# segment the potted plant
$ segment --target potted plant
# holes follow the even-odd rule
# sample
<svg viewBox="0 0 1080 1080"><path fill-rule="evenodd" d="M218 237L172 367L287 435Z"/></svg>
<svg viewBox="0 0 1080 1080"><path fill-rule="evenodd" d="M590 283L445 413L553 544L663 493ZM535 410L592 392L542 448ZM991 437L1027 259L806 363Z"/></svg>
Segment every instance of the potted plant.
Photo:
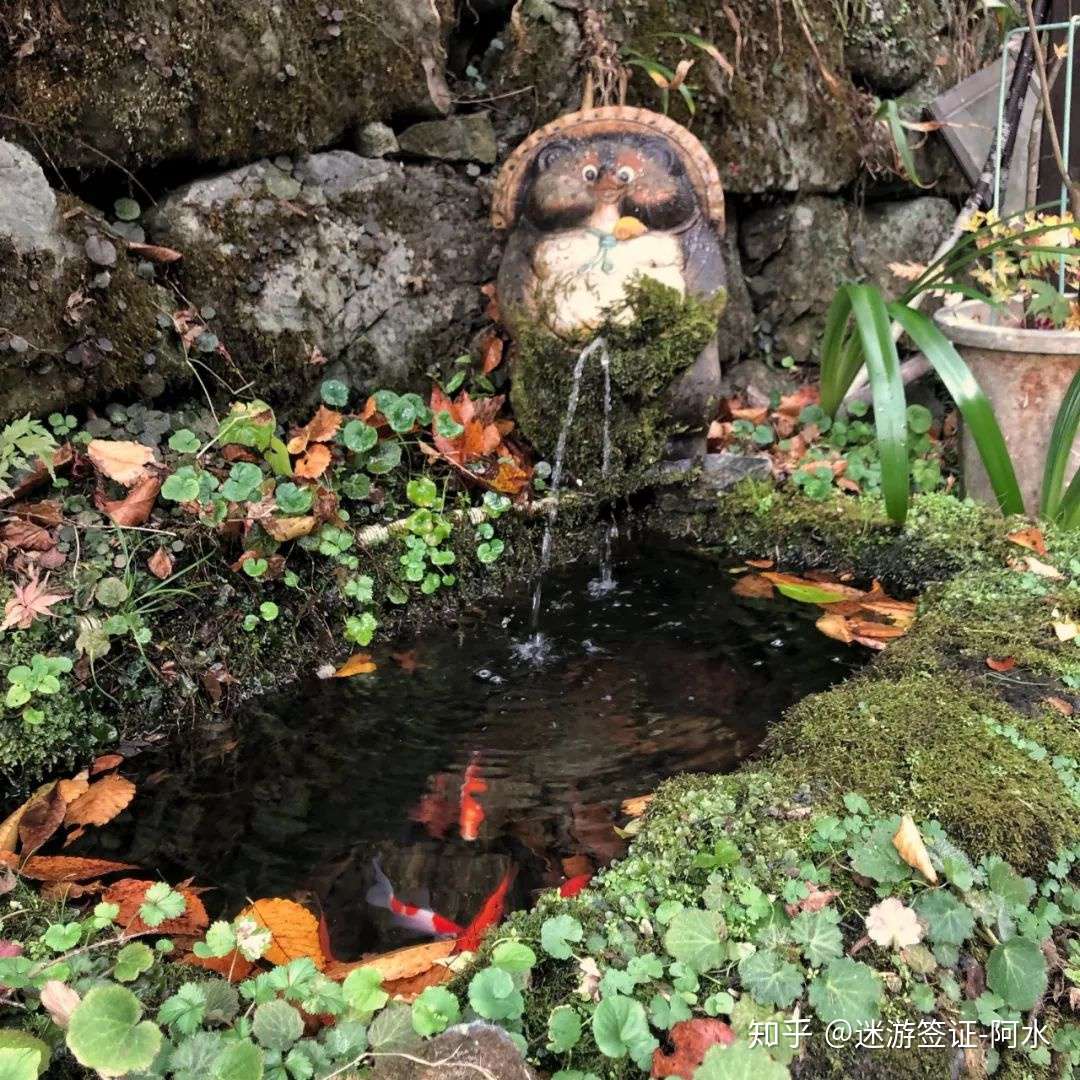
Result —
<svg viewBox="0 0 1080 1080"><path fill-rule="evenodd" d="M1065 258L1066 282L1075 281L1080 255L1072 242L1080 232L1069 220L1028 212L1002 221L992 214L974 216L968 230L948 252L920 272L900 297L889 303L875 285L841 285L830 307L822 346L821 405L830 415L835 414L861 367L867 367L880 448L883 493L889 515L900 522L906 515L910 489L906 433L906 401L896 342L906 334L936 371L961 412L964 423L964 468L969 494L996 502L1005 514L1028 512L1080 526L1080 474L1062 491L1080 421L1080 307L1070 293L1056 287L1061 256ZM1035 394L1006 370L1017 353L1015 332L1034 336L1021 342L1040 382L1051 377L1047 365L1060 363L1063 376L1055 379L1052 389ZM931 319L916 309L916 298L927 292L953 293L965 298ZM995 414L999 409L1005 420L1005 435ZM969 356L979 370L977 375L967 361Z"/></svg>

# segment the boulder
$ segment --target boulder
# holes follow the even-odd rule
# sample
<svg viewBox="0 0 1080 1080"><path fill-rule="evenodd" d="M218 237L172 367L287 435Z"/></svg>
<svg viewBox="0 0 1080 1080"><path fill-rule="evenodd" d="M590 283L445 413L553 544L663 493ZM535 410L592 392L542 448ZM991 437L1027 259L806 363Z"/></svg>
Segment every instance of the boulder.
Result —
<svg viewBox="0 0 1080 1080"><path fill-rule="evenodd" d="M449 111L450 100L443 73L443 27L435 4L410 0L324 0L219 0L211 5L197 0L65 0L63 5L41 5L42 18L20 20L0 42L0 112L25 120L44 161L94 170L120 165L132 168L179 159L205 165L239 163L274 153L314 150L337 139L353 126L403 113L435 115Z"/></svg>
<svg viewBox="0 0 1080 1080"><path fill-rule="evenodd" d="M762 330L771 337L773 354L805 361L816 354L824 324L824 317L837 287L845 281L862 280L878 283L890 297L901 292L907 282L890 269L890 264L927 262L948 231L956 212L946 199L929 197L883 202L861 209L843 199L813 196L785 206L779 205L760 210L746 217L741 233L748 284Z"/></svg>
<svg viewBox="0 0 1080 1080"><path fill-rule="evenodd" d="M177 306L170 294L156 284L154 267L129 257L125 241L87 205L51 189L35 159L22 147L0 140L0 338L0 422L27 412L39 414L95 399L110 392L137 388L143 397L155 397L187 370L171 333L167 314Z"/></svg>
<svg viewBox="0 0 1080 1080"><path fill-rule="evenodd" d="M444 120L420 122L406 129L398 138L400 152L410 156L460 162L476 162L486 165L494 164L497 154L496 136L489 117L482 113L451 117Z"/></svg>
<svg viewBox="0 0 1080 1080"><path fill-rule="evenodd" d="M263 161L187 185L165 198L147 222L152 238L185 253L178 270L182 290L196 305L215 308L215 328L242 374L272 398L293 398L305 386L334 374L361 388L422 388L422 373L436 362L464 352L479 322L482 298L478 286L494 277L499 253L479 186L442 166L410 166L340 150L290 160Z"/></svg>
<svg viewBox="0 0 1080 1080"><path fill-rule="evenodd" d="M854 9L844 42L844 59L852 75L866 84L881 97L893 97L906 91L928 73L941 46L939 36L945 26L944 15L935 0L870 0Z"/></svg>
<svg viewBox="0 0 1080 1080"><path fill-rule="evenodd" d="M392 1051L378 1055L371 1075L373 1080L475 1080L479 1077L495 1077L499 1080L535 1080L536 1074L525 1062L506 1031L494 1025L479 1021L453 1027L418 1047L412 1045L396 1054Z"/></svg>

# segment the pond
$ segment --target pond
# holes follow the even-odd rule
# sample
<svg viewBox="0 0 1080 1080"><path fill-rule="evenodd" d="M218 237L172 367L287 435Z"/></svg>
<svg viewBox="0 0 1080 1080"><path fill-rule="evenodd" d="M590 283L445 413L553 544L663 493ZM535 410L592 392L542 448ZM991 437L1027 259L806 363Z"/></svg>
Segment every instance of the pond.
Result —
<svg viewBox="0 0 1080 1080"><path fill-rule="evenodd" d="M846 676L856 655L814 629L818 609L784 600L748 601L731 596L732 577L723 566L692 556L646 549L615 566L612 588L596 588L596 567L582 566L545 582L545 661L538 665L529 647L529 603L524 596L400 648L374 652L376 671L346 679L306 680L247 704L232 726L138 755L124 769L139 784L135 802L112 825L85 837L78 850L128 860L175 881L188 876L213 889L203 897L212 913L235 913L250 897L291 896L307 900L326 914L334 955L344 959L414 941L416 935L367 898L378 861L398 898L465 925L510 868L516 869L509 906L528 907L535 891L594 870L623 853L627 842L615 832L621 800L651 792L660 780L685 771L730 771L758 747L769 725L789 704Z"/></svg>

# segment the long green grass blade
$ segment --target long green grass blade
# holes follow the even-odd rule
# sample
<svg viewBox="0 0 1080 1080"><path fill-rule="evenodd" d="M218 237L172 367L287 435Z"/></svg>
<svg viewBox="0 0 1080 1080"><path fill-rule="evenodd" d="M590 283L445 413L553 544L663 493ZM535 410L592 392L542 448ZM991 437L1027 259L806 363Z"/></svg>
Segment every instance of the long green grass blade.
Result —
<svg viewBox="0 0 1080 1080"><path fill-rule="evenodd" d="M1057 513L1057 523L1066 530L1074 530L1080 527L1080 468L1075 473L1065 493L1060 502Z"/></svg>
<svg viewBox="0 0 1080 1080"><path fill-rule="evenodd" d="M827 313L821 351L820 385L821 389L821 408L831 416L835 414L863 363L861 342L858 336L850 333L851 302L850 285L842 285L837 291Z"/></svg>
<svg viewBox="0 0 1080 1080"><path fill-rule="evenodd" d="M892 337L891 322L884 298L874 286L849 284L848 288L855 325L860 338L869 376L881 465L881 483L887 513L896 523L902 523L906 517L910 492L910 480L907 441L906 399L896 346Z"/></svg>
<svg viewBox="0 0 1080 1080"><path fill-rule="evenodd" d="M1080 371L1072 379L1059 408L1051 434L1045 465L1041 496L1040 513L1044 517L1053 521L1063 509L1062 489L1072 448L1080 422ZM1080 493L1080 488L1074 476L1066 495L1072 502ZM1077 494L1072 494L1074 484L1078 489Z"/></svg>
<svg viewBox="0 0 1080 1080"><path fill-rule="evenodd" d="M922 181L917 170L914 157L907 134L898 110L898 103L894 100L886 100L881 103L877 113L878 118L883 119L888 127L904 171L908 179L918 187L923 188L930 186Z"/></svg>
<svg viewBox="0 0 1080 1080"><path fill-rule="evenodd" d="M972 435L1002 512L1006 514L1024 514L1023 503L1008 449L989 402L967 365L955 348L927 316L900 303L888 304L887 313L896 320L926 357L955 401Z"/></svg>

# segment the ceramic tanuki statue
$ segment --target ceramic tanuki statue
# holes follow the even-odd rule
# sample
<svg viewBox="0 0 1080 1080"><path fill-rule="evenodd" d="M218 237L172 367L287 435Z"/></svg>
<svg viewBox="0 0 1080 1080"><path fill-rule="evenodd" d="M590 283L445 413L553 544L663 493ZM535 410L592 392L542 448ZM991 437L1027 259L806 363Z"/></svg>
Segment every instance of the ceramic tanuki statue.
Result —
<svg viewBox="0 0 1080 1080"><path fill-rule="evenodd" d="M504 312L525 311L562 337L582 337L609 318L629 320L633 314L621 307L627 283L642 274L686 294L711 299L724 289L726 278L720 240L724 229L724 198L717 169L700 142L682 126L655 112L627 106L606 106L568 114L534 132L507 159L497 181L491 214L495 228L511 231L498 276L498 296ZM677 386L673 409L688 406L700 422L704 399L716 394L720 368L714 343L707 348Z"/></svg>

